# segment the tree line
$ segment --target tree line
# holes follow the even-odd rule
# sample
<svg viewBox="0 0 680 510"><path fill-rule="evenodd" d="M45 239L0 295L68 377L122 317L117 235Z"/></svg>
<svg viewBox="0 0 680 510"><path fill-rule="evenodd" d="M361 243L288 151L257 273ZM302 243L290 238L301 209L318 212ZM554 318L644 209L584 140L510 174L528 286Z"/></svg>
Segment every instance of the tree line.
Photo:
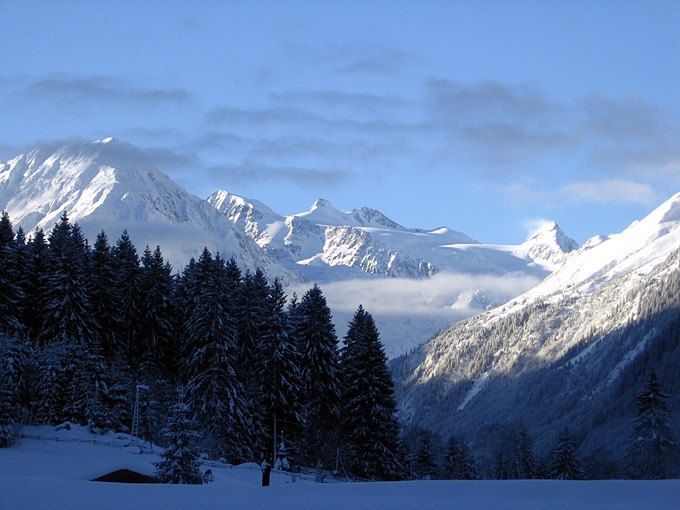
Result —
<svg viewBox="0 0 680 510"><path fill-rule="evenodd" d="M278 279L270 282L262 270L242 272L233 258L226 260L206 249L175 275L158 247L152 252L147 246L140 258L126 231L112 247L103 231L91 246L65 212L48 235L39 229L27 237L20 227L15 233L9 216L3 211L0 226L0 446L13 442L21 424L57 424L67 421L88 426L95 432L131 430L136 388L144 388L139 435L168 447L180 430L208 457L236 463L280 457L285 466L311 466L330 470L339 458L353 478L390 480L403 477L398 455L399 430L388 362L372 315L359 306L341 347L328 305L320 288L315 285L300 298L287 298Z"/></svg>
<svg viewBox="0 0 680 510"><path fill-rule="evenodd" d="M577 458L575 438L567 428L556 434L554 449L547 459L537 458L529 431L521 425L500 427L492 439L499 444L492 462L482 466L464 438L452 436L445 445L439 436L423 429L400 430L387 361L373 317L360 305L341 345L337 338L330 310L320 288L315 285L301 297L287 298L279 280L270 281L262 270L242 272L233 258L226 260L206 249L176 274L164 260L159 247L139 254L125 231L112 247L103 231L91 247L77 225L70 222L65 212L48 235L38 229L27 238L21 227L14 231L9 215L0 215L0 446L9 446L18 436L21 424L57 424L67 421L89 426L93 431L131 431L137 386L146 389L139 435L162 446L195 470L197 452L234 463L267 460L285 469L306 466L328 471L340 465L354 478L370 480L512 478L584 478L594 460ZM660 478L678 475L678 448L670 426L670 412L656 372L651 373L636 402L637 411L626 459L625 475L637 478ZM202 481L201 477L172 462L161 467L169 481Z"/></svg>

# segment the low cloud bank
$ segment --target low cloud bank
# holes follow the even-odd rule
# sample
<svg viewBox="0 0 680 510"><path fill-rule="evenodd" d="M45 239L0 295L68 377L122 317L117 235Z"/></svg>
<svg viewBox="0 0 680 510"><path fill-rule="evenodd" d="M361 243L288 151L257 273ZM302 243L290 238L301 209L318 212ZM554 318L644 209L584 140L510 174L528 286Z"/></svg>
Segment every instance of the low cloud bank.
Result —
<svg viewBox="0 0 680 510"><path fill-rule="evenodd" d="M394 357L422 343L443 327L485 310L487 306L496 306L527 291L541 282L539 278L519 273L511 273L503 275L477 275L450 273L441 273L426 279L369 279L351 280L322 284L321 288L331 308L339 337L343 337L347 329L347 324L360 304L373 315L380 330L382 339L389 357ZM290 296L294 291L301 297L310 286L296 285L287 289Z"/></svg>

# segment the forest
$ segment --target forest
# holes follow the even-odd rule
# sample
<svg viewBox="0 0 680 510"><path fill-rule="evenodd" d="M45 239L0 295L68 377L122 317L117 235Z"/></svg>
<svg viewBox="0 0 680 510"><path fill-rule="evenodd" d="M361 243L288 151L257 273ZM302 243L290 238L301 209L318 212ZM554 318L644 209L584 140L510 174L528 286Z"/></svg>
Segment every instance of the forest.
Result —
<svg viewBox="0 0 680 510"><path fill-rule="evenodd" d="M538 459L526 426L499 428L497 454L492 468L479 469L469 442L454 435L445 442L429 431L415 427L402 431L397 419L393 383L377 328L370 313L359 305L341 345L321 289L316 284L301 297L287 297L279 280L270 281L262 270L242 271L235 262L204 250L177 273L164 261L160 247L146 247L140 256L125 231L112 246L103 230L91 246L65 212L48 235L39 229L27 236L20 227L15 231L7 212L0 217L0 447L12 445L21 435L21 425L74 423L89 426L93 432L134 432L139 438L166 447L167 458L159 465L159 478L167 482L200 483L207 480L198 474L196 459L201 455L231 463L266 462L280 469L315 469L321 478L334 475L357 480L520 478L580 479L588 476L576 454L575 440L569 429L562 430L548 459ZM627 470L628 476L664 478L676 468L677 445L668 424L670 411L655 372L640 393Z"/></svg>

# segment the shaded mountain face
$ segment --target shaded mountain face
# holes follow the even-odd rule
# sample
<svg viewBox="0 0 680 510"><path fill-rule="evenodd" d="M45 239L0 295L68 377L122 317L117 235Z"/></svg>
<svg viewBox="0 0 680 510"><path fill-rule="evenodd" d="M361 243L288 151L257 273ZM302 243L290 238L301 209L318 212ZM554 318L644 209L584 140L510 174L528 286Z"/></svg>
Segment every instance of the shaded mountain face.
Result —
<svg viewBox="0 0 680 510"><path fill-rule="evenodd" d="M165 258L179 271L206 246L226 258L234 256L243 269L263 268L270 277L279 277L288 285L287 292L302 294L315 282L324 286L341 337L359 303L371 310L379 326L390 357L417 345L447 324L503 303L538 283L565 260L576 245L554 224L548 225L523 244L510 246L482 244L462 233L443 227L429 230L406 228L376 210L365 207L347 212L338 211L328 200L318 199L308 211L283 217L261 202L218 190L205 201L188 193L149 163L143 152L121 140L111 139L40 147L0 165L0 207L8 211L15 226L21 226L27 234L37 227L50 230L65 209L72 222L77 222L91 243L102 229L113 244L125 229L139 251L160 245Z"/></svg>
<svg viewBox="0 0 680 510"><path fill-rule="evenodd" d="M392 361L401 415L405 422L432 428L446 435L456 433L469 437L489 456L500 426L524 424L534 437L542 454L546 452L564 426L575 432L583 454L599 451L602 457L621 461L631 430L635 396L642 387L652 365L660 372L664 386L672 396L671 408L676 409L676 427L680 412L680 298L680 193L618 235L594 239L572 253L555 272L530 291L493 310L450 326L413 352Z"/></svg>

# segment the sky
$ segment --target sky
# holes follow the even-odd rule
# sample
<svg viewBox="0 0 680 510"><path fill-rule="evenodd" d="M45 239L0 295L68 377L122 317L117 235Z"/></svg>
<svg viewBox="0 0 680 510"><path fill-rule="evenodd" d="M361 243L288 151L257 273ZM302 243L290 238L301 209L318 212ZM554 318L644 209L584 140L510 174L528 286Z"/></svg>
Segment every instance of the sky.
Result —
<svg viewBox="0 0 680 510"><path fill-rule="evenodd" d="M446 226L485 243L520 244L537 224L551 219L580 244L595 235L619 232L680 190L680 2L668 1L352 1L216 1L172 2L0 0L0 160L7 160L49 140L79 137L92 140L115 136L141 147L157 167L192 193L205 198L218 188L259 200L284 215L306 211L317 198L325 198L344 211L365 206L376 208L405 227L432 228Z"/></svg>

